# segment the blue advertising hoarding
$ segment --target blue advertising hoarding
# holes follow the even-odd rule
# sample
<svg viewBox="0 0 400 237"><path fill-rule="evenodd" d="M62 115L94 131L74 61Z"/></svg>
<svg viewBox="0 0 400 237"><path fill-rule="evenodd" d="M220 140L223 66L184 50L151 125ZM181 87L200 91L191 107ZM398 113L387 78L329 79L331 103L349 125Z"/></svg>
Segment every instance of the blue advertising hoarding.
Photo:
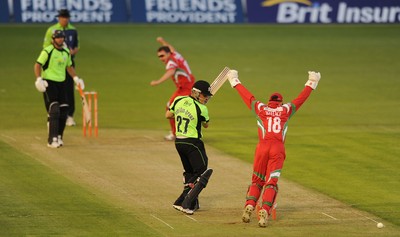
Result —
<svg viewBox="0 0 400 237"><path fill-rule="evenodd" d="M243 10L241 0L161 0L131 0L131 5L132 21L139 23L243 23Z"/></svg>
<svg viewBox="0 0 400 237"><path fill-rule="evenodd" d="M71 22L94 23L126 22L128 21L128 13L126 5L126 1L122 0L45 0L15 0L13 5L15 22L30 23L44 23L55 22L57 21L56 17L58 9L69 9L71 16Z"/></svg>
<svg viewBox="0 0 400 237"><path fill-rule="evenodd" d="M316 0L318 1L310 0L247 0L247 10L248 22L255 23L282 23L286 24L311 23L329 24L330 23L400 23L400 0Z"/></svg>
<svg viewBox="0 0 400 237"><path fill-rule="evenodd" d="M7 0L0 0L0 23L4 23L9 22L9 11L8 4Z"/></svg>

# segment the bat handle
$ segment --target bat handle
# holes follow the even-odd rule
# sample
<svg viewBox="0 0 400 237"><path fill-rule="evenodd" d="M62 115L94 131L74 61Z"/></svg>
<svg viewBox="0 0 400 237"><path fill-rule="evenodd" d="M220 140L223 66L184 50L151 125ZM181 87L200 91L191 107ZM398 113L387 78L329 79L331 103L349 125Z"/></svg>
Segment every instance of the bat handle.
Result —
<svg viewBox="0 0 400 237"><path fill-rule="evenodd" d="M79 93L81 97L85 96L83 91L80 85L78 84L77 86Z"/></svg>

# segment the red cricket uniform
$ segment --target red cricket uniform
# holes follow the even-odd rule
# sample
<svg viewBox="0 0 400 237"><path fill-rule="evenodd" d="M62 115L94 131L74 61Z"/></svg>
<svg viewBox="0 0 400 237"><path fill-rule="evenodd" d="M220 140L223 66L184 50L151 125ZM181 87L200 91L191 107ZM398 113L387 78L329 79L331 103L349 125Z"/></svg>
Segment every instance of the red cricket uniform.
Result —
<svg viewBox="0 0 400 237"><path fill-rule="evenodd" d="M263 187L265 186L265 190L262 199L262 207L270 214L270 209L274 203L278 188L277 183L280 176L284 161L286 156L284 144L288 121L302 105L312 92L312 87L306 86L297 98L286 104L281 104L281 102L271 101L267 104L257 101L253 95L240 83L235 88L239 93L246 105L255 113L257 120L259 140L256 149L253 167L252 182L246 197L246 205L251 205L255 207L261 193Z"/></svg>
<svg viewBox="0 0 400 237"><path fill-rule="evenodd" d="M170 98L167 105L167 110L177 96L186 96L191 94L191 90L195 81L195 77L192 74L189 66L187 62L182 55L175 51L175 52L171 53L170 57L166 64L166 70L174 69L175 71L174 75L171 77L177 89L174 92ZM175 136L175 120L170 118L171 130Z"/></svg>

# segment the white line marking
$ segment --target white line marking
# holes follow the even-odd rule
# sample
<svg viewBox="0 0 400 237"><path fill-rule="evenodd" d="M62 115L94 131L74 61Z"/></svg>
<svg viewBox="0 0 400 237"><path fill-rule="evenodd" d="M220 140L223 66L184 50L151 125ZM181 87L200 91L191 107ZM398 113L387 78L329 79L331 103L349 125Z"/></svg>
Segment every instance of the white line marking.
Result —
<svg viewBox="0 0 400 237"><path fill-rule="evenodd" d="M2 136L6 138L15 142L16 141L18 141L16 139L10 136L9 136L2 134Z"/></svg>
<svg viewBox="0 0 400 237"><path fill-rule="evenodd" d="M198 222L195 218L191 217L192 216L185 215L186 217L196 222Z"/></svg>
<svg viewBox="0 0 400 237"><path fill-rule="evenodd" d="M322 214L326 216L335 220L339 220L338 219L334 217L323 212L321 212Z"/></svg>
<svg viewBox="0 0 400 237"><path fill-rule="evenodd" d="M376 223L378 223L378 221L376 221L373 219L358 213L355 213L363 217Z"/></svg>
<svg viewBox="0 0 400 237"><path fill-rule="evenodd" d="M143 137L151 141L155 141L155 139L153 137L149 136L145 136Z"/></svg>
<svg viewBox="0 0 400 237"><path fill-rule="evenodd" d="M175 229L173 227L166 222L159 218L151 214L152 217L158 220L172 229Z"/></svg>

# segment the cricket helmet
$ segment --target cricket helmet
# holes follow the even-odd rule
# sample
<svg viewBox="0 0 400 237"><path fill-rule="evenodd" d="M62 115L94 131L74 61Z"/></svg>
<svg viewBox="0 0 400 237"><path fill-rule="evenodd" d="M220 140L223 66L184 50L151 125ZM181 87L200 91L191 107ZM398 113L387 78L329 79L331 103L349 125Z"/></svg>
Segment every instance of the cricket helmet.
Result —
<svg viewBox="0 0 400 237"><path fill-rule="evenodd" d="M269 101L274 101L281 102L283 101L283 97L280 93L276 92L274 93L270 96Z"/></svg>
<svg viewBox="0 0 400 237"><path fill-rule="evenodd" d="M61 17L70 18L70 13L68 9L62 9L58 11L58 13L57 17Z"/></svg>
<svg viewBox="0 0 400 237"><path fill-rule="evenodd" d="M207 81L199 80L200 81L196 81L193 86L193 90L195 90L199 92L204 95L208 96L212 96L211 91L210 85Z"/></svg>
<svg viewBox="0 0 400 237"><path fill-rule="evenodd" d="M57 38L65 38L65 34L64 31L60 30L55 30L52 35L53 40L54 39Z"/></svg>

